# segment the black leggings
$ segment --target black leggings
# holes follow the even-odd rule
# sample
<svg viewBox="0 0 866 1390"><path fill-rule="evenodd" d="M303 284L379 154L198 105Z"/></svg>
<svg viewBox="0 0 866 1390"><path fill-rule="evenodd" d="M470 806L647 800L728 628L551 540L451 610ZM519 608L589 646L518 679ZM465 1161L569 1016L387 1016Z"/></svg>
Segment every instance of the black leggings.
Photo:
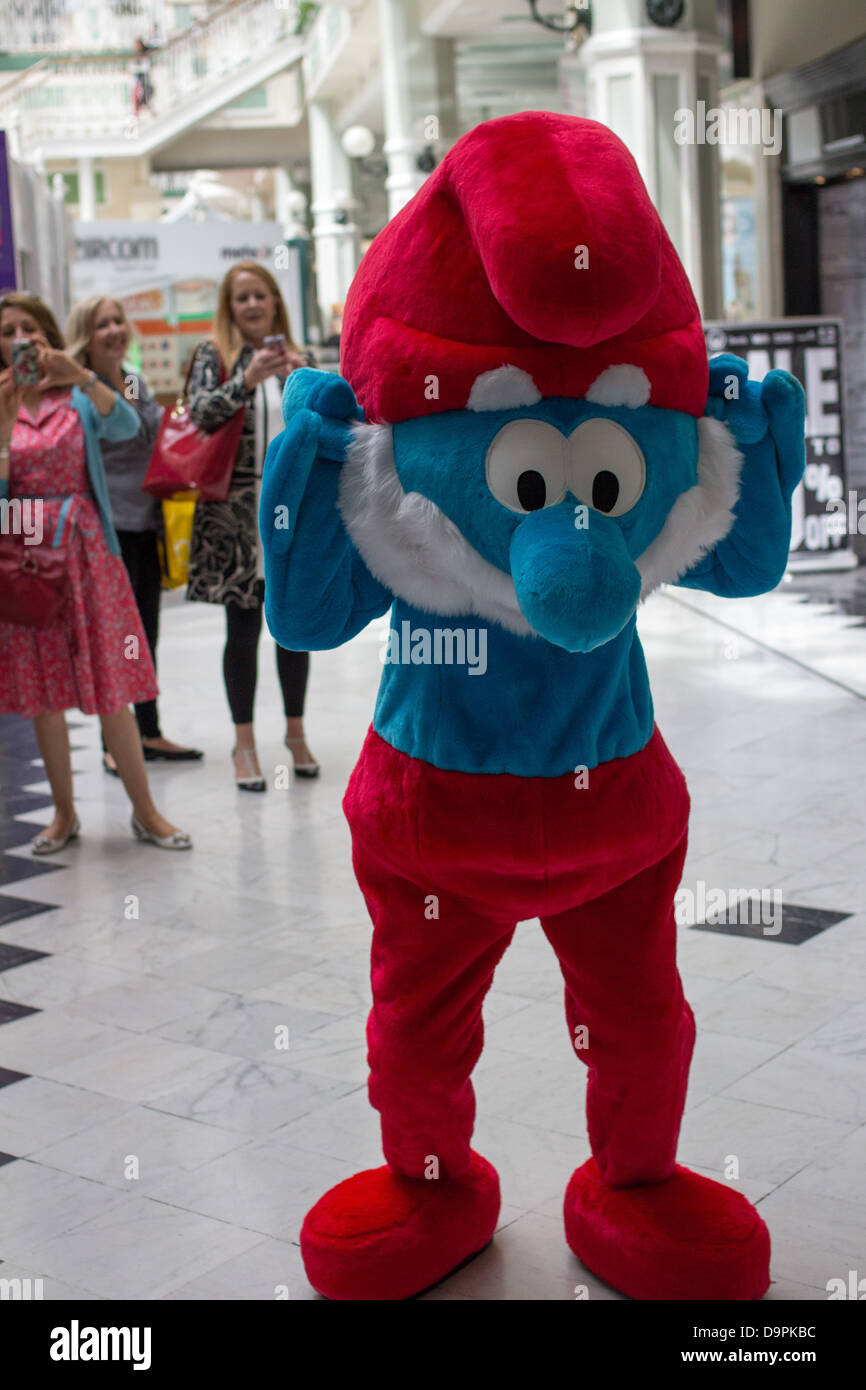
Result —
<svg viewBox="0 0 866 1390"><path fill-rule="evenodd" d="M235 603L226 603L227 636L223 660L223 669L226 691L234 725L252 724L258 664L257 660L263 610L261 601L255 608L243 608ZM277 668L286 718L301 718L303 714L309 667L309 653L291 651L276 645Z"/></svg>
<svg viewBox="0 0 866 1390"><path fill-rule="evenodd" d="M156 649L158 640L161 590L161 573L157 545L157 533L153 531L119 531L118 535L123 559L134 595L153 662L156 668ZM141 738L155 739L161 737L156 699L135 704L135 713Z"/></svg>

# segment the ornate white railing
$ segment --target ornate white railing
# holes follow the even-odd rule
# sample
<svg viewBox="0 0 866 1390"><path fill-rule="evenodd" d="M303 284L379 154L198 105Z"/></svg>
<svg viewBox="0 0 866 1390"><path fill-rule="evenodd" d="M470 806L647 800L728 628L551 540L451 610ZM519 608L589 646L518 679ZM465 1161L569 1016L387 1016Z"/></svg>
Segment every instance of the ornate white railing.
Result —
<svg viewBox="0 0 866 1390"><path fill-rule="evenodd" d="M36 53L131 49L136 38L146 39L155 32L164 34L172 12L164 0L74 0L3 0L0 4L0 50L12 53Z"/></svg>
<svg viewBox="0 0 866 1390"><path fill-rule="evenodd" d="M218 98L220 90L248 66L253 69L275 46L299 33L313 7L301 5L295 0L230 0L203 21L147 55L152 101L134 118L133 91L140 62L133 55L43 59L23 77L0 89L0 127L12 128L19 154L26 158L29 151L64 142L124 137L134 143L155 122L182 115L184 105L196 106L190 122L200 118L202 97L209 92Z"/></svg>

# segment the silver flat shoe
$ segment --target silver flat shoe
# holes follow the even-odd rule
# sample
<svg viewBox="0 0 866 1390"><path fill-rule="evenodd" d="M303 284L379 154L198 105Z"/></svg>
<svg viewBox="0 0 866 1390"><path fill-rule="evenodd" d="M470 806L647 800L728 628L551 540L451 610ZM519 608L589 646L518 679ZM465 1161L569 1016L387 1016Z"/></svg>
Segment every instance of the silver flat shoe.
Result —
<svg viewBox="0 0 866 1390"><path fill-rule="evenodd" d="M31 850L34 856L48 856L59 852L65 848L70 841L77 839L81 828L80 821L76 818L68 834L62 837L51 837L45 834L37 835L31 843Z"/></svg>
<svg viewBox="0 0 866 1390"><path fill-rule="evenodd" d="M131 824L135 838L141 842L151 843L162 849L171 850L188 850L193 847L192 840L187 833L178 830L169 836L161 837L150 831L140 823L137 817L133 812Z"/></svg>

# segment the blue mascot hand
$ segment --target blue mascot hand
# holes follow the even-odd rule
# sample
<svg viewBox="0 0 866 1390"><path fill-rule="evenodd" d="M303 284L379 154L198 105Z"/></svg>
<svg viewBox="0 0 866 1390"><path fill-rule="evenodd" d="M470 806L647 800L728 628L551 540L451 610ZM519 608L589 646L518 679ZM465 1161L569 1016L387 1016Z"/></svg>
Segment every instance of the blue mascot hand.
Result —
<svg viewBox="0 0 866 1390"><path fill-rule="evenodd" d="M364 419L349 383L335 374L302 367L291 374L284 388L282 410L286 428L269 446L263 476L259 516L264 550L275 555L287 554L292 544L301 501L315 481L311 476L318 460L341 463L346 457L353 421Z"/></svg>
<svg viewBox="0 0 866 1390"><path fill-rule="evenodd" d="M297 413L304 410L321 418L320 444L320 456L342 463L349 443L351 421L363 420L363 413L348 382L338 375L309 368L300 368L291 373L284 389L282 407L284 421L288 427Z"/></svg>
<svg viewBox="0 0 866 1390"><path fill-rule="evenodd" d="M727 536L679 582L686 587L702 588L726 597L749 596L767 592L779 584L787 565L791 528L791 496L805 471L805 396L797 379L785 371L773 370L760 382L749 381L747 363L726 353L710 361L710 386L705 414L727 425L743 458L733 525Z"/></svg>
<svg viewBox="0 0 866 1390"><path fill-rule="evenodd" d="M270 630L281 645L294 650L319 649L340 644L388 607L391 597L366 569L346 532L338 509L339 465L345 460L354 424L364 418L349 384L335 374L302 368L292 372L284 389L282 407L286 428L268 447L262 480L259 519L265 570L265 611Z"/></svg>
<svg viewBox="0 0 866 1390"><path fill-rule="evenodd" d="M730 354L724 354L711 360L709 364L709 387L705 415L721 420L730 430L739 446L757 442L766 432L767 424L760 398L760 384L748 380L748 363Z"/></svg>
<svg viewBox="0 0 866 1390"><path fill-rule="evenodd" d="M802 476L805 464L805 406L803 390L796 378L784 370L772 370L760 383L748 380L748 363L730 354L724 354L711 360L708 399L705 414L722 421L730 430L745 459L749 460L749 446L758 444L768 436L773 449L782 493L789 499Z"/></svg>

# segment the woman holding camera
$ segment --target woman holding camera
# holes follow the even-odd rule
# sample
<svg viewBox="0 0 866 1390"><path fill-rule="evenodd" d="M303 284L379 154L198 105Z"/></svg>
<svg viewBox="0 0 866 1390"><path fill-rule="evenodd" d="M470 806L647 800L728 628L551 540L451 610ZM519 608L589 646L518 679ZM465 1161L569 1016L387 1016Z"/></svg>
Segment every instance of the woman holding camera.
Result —
<svg viewBox="0 0 866 1390"><path fill-rule="evenodd" d="M253 725L258 643L262 625L264 570L258 527L260 483L268 443L283 429L281 402L283 385L290 372L307 361L292 340L285 306L274 276L256 261L242 261L233 266L221 284L212 340L197 348L188 387L190 415L197 426L213 433L240 409L245 409L243 429L237 449L228 499L197 504L191 547L187 599L224 604L227 624L222 672L235 731L234 768L236 785L242 790L260 792L266 787L257 756ZM320 770L304 739L303 716L310 655L277 647L277 667L286 718L286 746L292 751L295 775L314 778Z"/></svg>
<svg viewBox="0 0 866 1390"><path fill-rule="evenodd" d="M142 621L155 667L162 586L158 542L161 514L159 502L141 490L163 412L151 394L143 378L123 365L133 334L122 303L114 299L95 296L73 306L67 325L68 354L85 368L94 370L99 378L131 404L139 416L139 430L133 438L121 440L101 439L101 449L113 518L123 558ZM162 736L156 699L137 702L135 713L146 761L184 762L201 760L202 751L184 747ZM110 752L104 752L104 769L116 776L116 766Z"/></svg>
<svg viewBox="0 0 866 1390"><path fill-rule="evenodd" d="M70 587L62 616L43 629L10 621L0 622L0 712L31 717L54 799L55 818L32 844L34 855L55 854L80 833L75 809L66 708L99 715L106 741L133 807L132 828L136 838L170 850L190 849L191 839L161 815L152 802L139 734L129 704L156 697L158 690L148 645L121 556L110 508L99 440L131 438L139 428L138 414L120 395L64 352L64 340L50 310L39 299L15 291L0 299L0 496L31 500L39 508L45 544L59 537Z"/></svg>

